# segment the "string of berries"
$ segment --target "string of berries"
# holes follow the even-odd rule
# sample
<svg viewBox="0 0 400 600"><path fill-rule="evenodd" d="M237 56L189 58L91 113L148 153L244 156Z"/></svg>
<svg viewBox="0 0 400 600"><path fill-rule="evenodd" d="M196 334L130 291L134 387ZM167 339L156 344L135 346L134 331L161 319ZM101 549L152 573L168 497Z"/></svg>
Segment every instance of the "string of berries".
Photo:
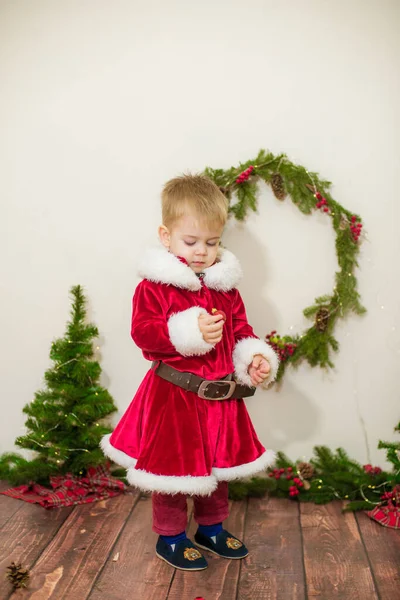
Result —
<svg viewBox="0 0 400 600"><path fill-rule="evenodd" d="M322 196L319 192L316 192L315 195L318 201L316 204L316 208L320 209L321 207L325 213L329 212L329 209L328 204L326 198Z"/></svg>
<svg viewBox="0 0 400 600"><path fill-rule="evenodd" d="M364 471L368 474L373 476L378 475L381 473L382 473L382 469L379 467L374 467L370 464L367 464L363 466Z"/></svg>
<svg viewBox="0 0 400 600"><path fill-rule="evenodd" d="M361 235L363 226L361 222L357 222L357 218L354 214L351 218L351 222L350 229L352 234L353 240L356 243L359 239Z"/></svg>
<svg viewBox="0 0 400 600"><path fill-rule="evenodd" d="M281 362L285 362L287 359L293 355L296 349L297 345L293 342L288 342L277 334L276 330L273 330L271 333L267 334L265 338L267 342L275 351L278 355Z"/></svg>
<svg viewBox="0 0 400 600"><path fill-rule="evenodd" d="M284 475L286 479L289 480L293 479L293 468L291 467L286 467L288 468L283 468L277 469L279 468L272 469L269 473L269 477L273 477L278 480L279 479L281 479Z"/></svg>
<svg viewBox="0 0 400 600"><path fill-rule="evenodd" d="M251 165L237 177L236 182L238 184L240 184L248 180L254 170L254 166Z"/></svg>

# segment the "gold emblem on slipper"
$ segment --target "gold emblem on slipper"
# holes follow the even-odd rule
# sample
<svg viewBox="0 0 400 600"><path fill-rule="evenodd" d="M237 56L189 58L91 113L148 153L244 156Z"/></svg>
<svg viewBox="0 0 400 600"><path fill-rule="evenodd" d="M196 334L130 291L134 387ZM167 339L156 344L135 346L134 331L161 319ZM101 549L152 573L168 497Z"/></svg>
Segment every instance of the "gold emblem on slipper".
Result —
<svg viewBox="0 0 400 600"><path fill-rule="evenodd" d="M231 549L239 549L241 546L242 548L242 543L238 540L230 537L226 539L226 545Z"/></svg>
<svg viewBox="0 0 400 600"><path fill-rule="evenodd" d="M184 552L184 558L190 561L194 561L202 557L202 556L198 550L194 548L186 548Z"/></svg>

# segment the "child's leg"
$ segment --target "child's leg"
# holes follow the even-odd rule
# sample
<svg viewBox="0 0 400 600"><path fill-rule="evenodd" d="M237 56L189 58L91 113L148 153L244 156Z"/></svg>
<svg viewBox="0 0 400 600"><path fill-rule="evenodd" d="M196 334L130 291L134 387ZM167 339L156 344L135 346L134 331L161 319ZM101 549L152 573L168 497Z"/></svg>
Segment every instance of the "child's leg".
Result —
<svg viewBox="0 0 400 600"><path fill-rule="evenodd" d="M153 517L153 529L159 536L156 547L156 552L157 556L175 568L187 571L195 571L207 568L207 562L191 541L187 539L186 533L187 521L187 505L186 496L182 494L170 495L157 493L153 493L152 497Z"/></svg>
<svg viewBox="0 0 400 600"><path fill-rule="evenodd" d="M228 486L227 482L220 482L216 491L210 497L200 497L196 496L194 499L194 517L199 526L194 538L197 546L225 558L232 559L242 559L248 555L248 551L245 545L233 535L227 531L222 526L222 522L229 516L228 491Z"/></svg>
<svg viewBox="0 0 400 600"><path fill-rule="evenodd" d="M152 493L153 522L153 531L163 536L175 536L180 534L186 530L187 524L187 505L186 496L182 494L169 495L171 494Z"/></svg>
<svg viewBox="0 0 400 600"><path fill-rule="evenodd" d="M194 496L194 520L201 526L209 526L221 523L229 516L228 489L228 482L219 482L217 489L209 496Z"/></svg>

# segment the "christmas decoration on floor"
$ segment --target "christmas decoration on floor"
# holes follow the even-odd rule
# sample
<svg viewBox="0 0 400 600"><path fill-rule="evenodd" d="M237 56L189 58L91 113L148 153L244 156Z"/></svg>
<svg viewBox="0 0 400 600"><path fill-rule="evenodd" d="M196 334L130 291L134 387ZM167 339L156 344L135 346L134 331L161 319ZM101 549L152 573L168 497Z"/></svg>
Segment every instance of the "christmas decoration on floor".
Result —
<svg viewBox="0 0 400 600"><path fill-rule="evenodd" d="M6 575L7 580L10 582L14 589L26 588L29 582L30 575L28 569L22 567L20 563L17 564L13 561L6 569L7 572Z"/></svg>
<svg viewBox="0 0 400 600"><path fill-rule="evenodd" d="M48 485L51 476L71 474L74 476L85 475L88 468L106 464L106 460L99 446L100 438L113 430L101 421L117 409L111 396L99 383L101 368L99 363L94 356L93 341L99 335L97 327L86 323L86 302L82 287L78 285L70 289L73 301L70 320L64 337L54 341L51 346L50 357L55 364L45 372L46 387L36 393L33 401L24 407L23 412L28 416L26 423L27 433L17 438L16 445L37 452L33 459L29 460L16 453L5 453L0 458L0 478L8 481L13 485L30 482Z"/></svg>
<svg viewBox="0 0 400 600"><path fill-rule="evenodd" d="M97 467L89 467L85 476L76 477L69 473L65 475L50 476L50 481L51 489L33 482L9 489L0 493L18 499L31 503L36 503L45 508L64 507L73 505L89 503L113 497L126 491L126 485L121 481L111 475L107 466L101 465Z"/></svg>
<svg viewBox="0 0 400 600"><path fill-rule="evenodd" d="M366 311L361 304L355 275L363 225L360 217L345 208L336 201L329 192L330 182L320 179L317 173L308 171L302 166L292 163L284 153L276 156L262 149L256 158L226 170L206 168L205 172L219 187L230 202L230 213L239 221L244 221L250 211L257 211L257 193L261 180L270 185L276 198L282 202L288 195L303 214L311 214L316 210L329 217L336 236L336 250L339 268L335 276L335 285L332 292L315 299L314 304L304 309L303 313L306 317L314 320L313 325L301 334L280 336L273 332L265 338L277 350L281 360L276 382L282 378L288 364L297 365L304 359L312 366L333 367L331 352L338 350L339 345L333 334L334 328L337 321L352 312L361 315Z"/></svg>
<svg viewBox="0 0 400 600"><path fill-rule="evenodd" d="M309 462L301 461L293 464L284 453L278 451L275 466L269 469L267 478L255 477L248 481L230 482L229 487L230 498L239 500L249 496L263 496L266 492L274 496L290 498L305 502L313 502L317 504L324 504L336 499L346 501L343 511L366 510L369 517L384 526L396 529L400 529L400 443L379 441L378 448L386 450L386 458L393 466L391 473L369 464L363 466L355 460L349 458L346 452L341 447L334 452L325 446L316 446L312 457ZM400 432L400 423L396 426L395 431Z"/></svg>

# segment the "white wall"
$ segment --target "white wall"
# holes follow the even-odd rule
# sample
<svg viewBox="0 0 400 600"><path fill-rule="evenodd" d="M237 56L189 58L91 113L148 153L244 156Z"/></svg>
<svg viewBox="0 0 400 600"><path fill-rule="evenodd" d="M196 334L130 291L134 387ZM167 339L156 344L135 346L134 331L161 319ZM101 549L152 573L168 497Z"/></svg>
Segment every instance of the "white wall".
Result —
<svg viewBox="0 0 400 600"><path fill-rule="evenodd" d="M101 330L101 355L105 381L123 413L148 366L129 337L131 296L137 281L134 264L144 245L153 242L159 219L159 192L164 181L186 169L201 170L207 165L225 168L254 156L261 146L281 153L332 180L334 198L364 218L369 240L363 244L358 285L369 315L349 318L336 329L341 348L330 373L305 366L289 371L281 388L259 394L247 402L260 437L267 446L286 451L291 457L308 456L315 443L345 447L353 457L383 464L384 453L376 449L379 438L397 439L392 427L400 420L398 370L400 354L398 169L399 165L399 2L366 0L234 1L98 1L2 0L0 7L0 97L1 289L1 451L13 449L13 439L25 429L22 408L41 385L52 338L62 335L69 310L68 288L77 282L85 286L90 302L90 314ZM259 214L251 216L244 226L230 225L224 242L239 256L246 273L241 289L247 302L250 319L260 337L272 329L301 331L305 324L301 312L317 295L331 291L336 263L333 234L327 219L320 214L305 218L287 200L282 206L266 188L260 196Z"/></svg>

